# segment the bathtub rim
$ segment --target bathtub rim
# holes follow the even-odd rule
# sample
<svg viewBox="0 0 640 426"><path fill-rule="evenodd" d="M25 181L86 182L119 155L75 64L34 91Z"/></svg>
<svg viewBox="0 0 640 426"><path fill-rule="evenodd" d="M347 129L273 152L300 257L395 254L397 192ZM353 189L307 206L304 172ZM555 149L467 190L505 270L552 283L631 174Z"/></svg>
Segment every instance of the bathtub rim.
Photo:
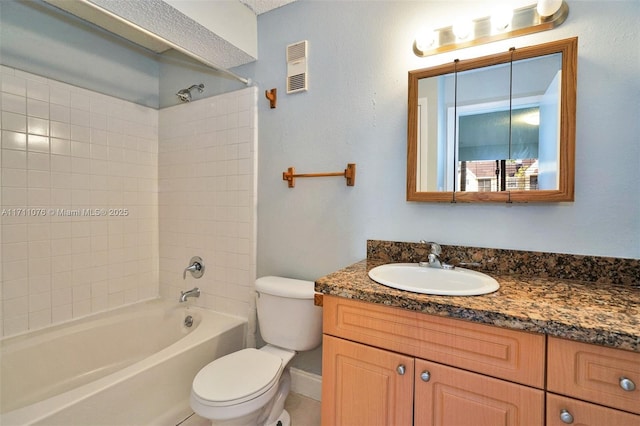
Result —
<svg viewBox="0 0 640 426"><path fill-rule="evenodd" d="M195 330L172 344L131 365L96 380L42 401L4 413L0 413L0 424L15 425L28 425L41 421L54 414L72 406L99 393L109 387L123 382L147 369L157 366L170 357L179 355L193 348L207 340L239 326L243 327L242 341L246 341L248 319L237 316L191 305L182 307L187 311L197 311L203 318L201 324L205 323L205 318L213 320L212 329L204 334L204 328ZM97 321L104 317L110 317L119 311L128 312L134 312L139 305L149 305L148 309L153 309L155 304L164 309L176 305L162 298L154 298L134 304L88 316L78 319L78 322L90 322L93 318ZM31 331L31 333L42 333L50 328L46 328ZM57 323L52 329L63 325ZM64 323L68 326L75 321Z"/></svg>
<svg viewBox="0 0 640 426"><path fill-rule="evenodd" d="M162 297L149 297L151 298L142 299L135 302L129 303L111 308L68 319L58 322L42 326L37 328L25 330L17 333L3 336L0 337L0 344L11 339L23 337L29 335L54 331L59 328L63 328L70 325L70 324L77 325L113 315L115 313L121 311L124 313L129 311L134 312L139 307L143 305L156 303L164 301L168 304L171 303Z"/></svg>

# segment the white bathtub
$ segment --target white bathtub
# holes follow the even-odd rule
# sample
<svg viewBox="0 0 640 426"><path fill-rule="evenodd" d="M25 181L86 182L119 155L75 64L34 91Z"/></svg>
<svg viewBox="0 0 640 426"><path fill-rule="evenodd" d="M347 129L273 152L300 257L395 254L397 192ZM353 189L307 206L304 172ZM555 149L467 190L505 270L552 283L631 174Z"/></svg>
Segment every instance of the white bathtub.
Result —
<svg viewBox="0 0 640 426"><path fill-rule="evenodd" d="M0 340L0 424L4 426L37 424L69 426L174 424L172 416L180 415L187 409L192 380L203 366L217 358L242 348L245 340L246 320L177 303L154 300L75 321ZM187 315L193 316L193 326L185 327L184 321Z"/></svg>

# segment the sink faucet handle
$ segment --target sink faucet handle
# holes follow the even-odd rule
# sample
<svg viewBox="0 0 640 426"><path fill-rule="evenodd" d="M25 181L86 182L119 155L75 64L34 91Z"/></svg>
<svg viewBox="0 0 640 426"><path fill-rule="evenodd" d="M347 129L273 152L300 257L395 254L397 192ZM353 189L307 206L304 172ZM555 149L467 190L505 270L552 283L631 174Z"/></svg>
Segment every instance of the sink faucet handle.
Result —
<svg viewBox="0 0 640 426"><path fill-rule="evenodd" d="M201 277L204 273L205 268L202 259L198 256L193 256L190 261L190 266L184 269L183 274L183 280L186 279L186 272L190 272L193 277L197 279Z"/></svg>
<svg viewBox="0 0 640 426"><path fill-rule="evenodd" d="M431 246L431 253L432 253L439 256L441 253L442 255L442 250L441 246L437 243L433 242L430 242Z"/></svg>
<svg viewBox="0 0 640 426"><path fill-rule="evenodd" d="M459 266L464 266L479 267L483 265L479 262L459 262L454 265Z"/></svg>
<svg viewBox="0 0 640 426"><path fill-rule="evenodd" d="M442 249L440 245L438 243L434 242L429 242L424 240L420 240L420 243L423 244L429 244L431 253L436 255L438 256L442 253Z"/></svg>

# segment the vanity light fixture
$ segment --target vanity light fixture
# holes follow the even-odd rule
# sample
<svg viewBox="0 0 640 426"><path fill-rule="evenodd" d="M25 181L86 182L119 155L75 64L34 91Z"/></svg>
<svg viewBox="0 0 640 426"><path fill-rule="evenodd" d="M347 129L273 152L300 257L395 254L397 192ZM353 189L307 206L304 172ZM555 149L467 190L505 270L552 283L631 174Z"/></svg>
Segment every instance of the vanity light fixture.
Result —
<svg viewBox="0 0 640 426"><path fill-rule="evenodd" d="M558 27L566 20L569 12L568 4L563 0L540 0L535 4L514 10L502 9L495 12L491 16L470 20L460 19L451 26L441 28L434 30L422 30L417 34L413 47L414 53L418 56L423 57L467 47L475 46L491 42L548 30Z"/></svg>

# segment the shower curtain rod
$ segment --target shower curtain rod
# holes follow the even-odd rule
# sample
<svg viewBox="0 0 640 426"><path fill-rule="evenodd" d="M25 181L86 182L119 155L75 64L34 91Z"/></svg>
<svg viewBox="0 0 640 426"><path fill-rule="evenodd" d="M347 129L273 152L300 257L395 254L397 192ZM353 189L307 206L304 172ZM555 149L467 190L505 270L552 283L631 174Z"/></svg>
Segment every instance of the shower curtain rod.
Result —
<svg viewBox="0 0 640 426"><path fill-rule="evenodd" d="M184 54L217 71L243 83L247 86L251 84L251 80L240 76L232 72L213 63L197 54L190 51L134 23L125 19L114 13L95 4L88 0L78 0L82 3L93 8L98 11L156 40Z"/></svg>

